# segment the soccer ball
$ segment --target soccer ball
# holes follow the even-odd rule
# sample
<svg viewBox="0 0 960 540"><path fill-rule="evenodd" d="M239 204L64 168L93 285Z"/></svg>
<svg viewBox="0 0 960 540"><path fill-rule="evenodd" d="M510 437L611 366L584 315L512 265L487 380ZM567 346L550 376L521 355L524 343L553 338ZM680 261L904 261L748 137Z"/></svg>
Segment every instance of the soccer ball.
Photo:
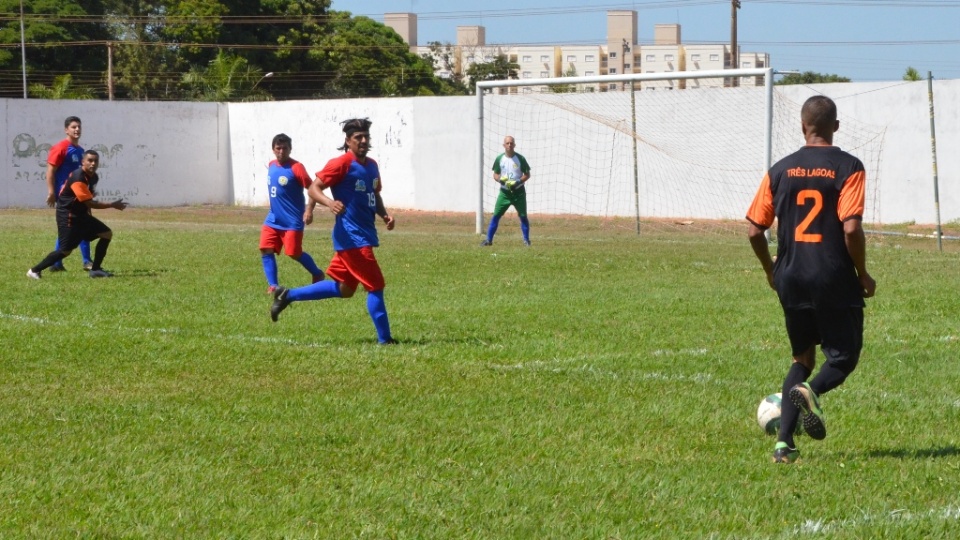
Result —
<svg viewBox="0 0 960 540"><path fill-rule="evenodd" d="M782 395L780 392L766 396L760 403L757 412L757 421L760 427L769 435L775 435L779 432L781 417L781 407Z"/></svg>

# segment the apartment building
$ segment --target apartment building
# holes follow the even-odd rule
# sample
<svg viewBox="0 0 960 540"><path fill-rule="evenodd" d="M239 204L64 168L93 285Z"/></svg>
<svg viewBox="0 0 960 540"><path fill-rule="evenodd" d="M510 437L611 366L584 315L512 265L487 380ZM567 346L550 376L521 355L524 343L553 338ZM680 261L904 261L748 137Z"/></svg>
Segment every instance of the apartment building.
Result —
<svg viewBox="0 0 960 540"><path fill-rule="evenodd" d="M398 33L417 55L432 55L437 75L444 78L465 74L472 64L492 61L501 53L518 66L518 79L533 79L552 78L570 75L587 76L630 73L668 73L674 71L720 70L731 68L730 43L683 44L680 24L655 24L653 45L638 45L637 29L638 25L637 12L632 10L607 11L607 43L592 45L545 45L487 44L484 26L457 26L456 43L443 44L439 52L417 43L417 15L412 13L389 13L384 16L384 23ZM741 77L739 81L727 80L667 80L638 82L635 88L647 90L696 88L708 86L755 86L764 84L762 78ZM768 53L739 51L739 64L741 68L768 67L770 63ZM629 88L629 83L583 84L581 91L616 91ZM543 91L543 87L509 88L511 92Z"/></svg>

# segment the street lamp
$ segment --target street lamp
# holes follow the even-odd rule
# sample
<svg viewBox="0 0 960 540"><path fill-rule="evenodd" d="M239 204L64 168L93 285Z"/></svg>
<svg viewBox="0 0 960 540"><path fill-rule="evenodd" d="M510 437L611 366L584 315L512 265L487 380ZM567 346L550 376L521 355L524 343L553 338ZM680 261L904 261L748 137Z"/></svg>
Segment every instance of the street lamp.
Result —
<svg viewBox="0 0 960 540"><path fill-rule="evenodd" d="M251 92L265 79L269 78L274 76L274 72L269 72L265 74L253 85L252 89L251 87Z"/></svg>

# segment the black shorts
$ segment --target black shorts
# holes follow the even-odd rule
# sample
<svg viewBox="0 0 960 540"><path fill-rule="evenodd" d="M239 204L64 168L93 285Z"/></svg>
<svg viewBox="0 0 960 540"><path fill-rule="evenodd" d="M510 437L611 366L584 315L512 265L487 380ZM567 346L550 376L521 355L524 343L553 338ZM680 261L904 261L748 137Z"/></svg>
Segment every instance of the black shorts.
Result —
<svg viewBox="0 0 960 540"><path fill-rule="evenodd" d="M71 251L77 248L82 240L90 241L94 240L102 234L112 230L96 218L91 215L82 217L71 217L63 219L58 219L58 233L60 250Z"/></svg>
<svg viewBox="0 0 960 540"><path fill-rule="evenodd" d="M817 309L812 308L792 309L784 309L784 313L787 332L791 345L793 356L798 357L812 346L819 344L828 360L858 359L863 345L863 327L864 315L862 306L845 308Z"/></svg>

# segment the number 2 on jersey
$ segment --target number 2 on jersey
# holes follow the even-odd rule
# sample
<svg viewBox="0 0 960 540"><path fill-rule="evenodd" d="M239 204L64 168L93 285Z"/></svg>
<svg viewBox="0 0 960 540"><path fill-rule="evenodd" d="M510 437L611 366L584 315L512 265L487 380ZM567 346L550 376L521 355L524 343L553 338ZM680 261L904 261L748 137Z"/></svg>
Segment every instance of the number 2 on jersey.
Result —
<svg viewBox="0 0 960 540"><path fill-rule="evenodd" d="M823 208L822 194L818 191L814 190L800 190L797 195L797 202L798 206L805 206L806 201L813 200L813 207L799 225L795 228L795 241L800 242L805 242L818 243L822 241L822 234L808 233L807 229Z"/></svg>

